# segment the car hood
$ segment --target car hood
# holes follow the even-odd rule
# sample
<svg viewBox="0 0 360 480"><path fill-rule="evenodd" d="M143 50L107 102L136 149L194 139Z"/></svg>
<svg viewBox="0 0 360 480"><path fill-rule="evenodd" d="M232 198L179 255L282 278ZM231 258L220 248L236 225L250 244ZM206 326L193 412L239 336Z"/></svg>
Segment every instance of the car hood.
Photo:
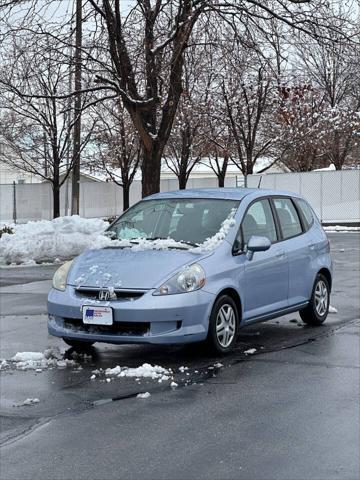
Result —
<svg viewBox="0 0 360 480"><path fill-rule="evenodd" d="M110 248L96 250L88 250L74 260L69 273L67 281L68 285L94 288L105 287L113 287L117 289L151 289L159 286L184 266L201 260L213 254L213 252L197 253L185 250L151 250L137 251L127 248Z"/></svg>

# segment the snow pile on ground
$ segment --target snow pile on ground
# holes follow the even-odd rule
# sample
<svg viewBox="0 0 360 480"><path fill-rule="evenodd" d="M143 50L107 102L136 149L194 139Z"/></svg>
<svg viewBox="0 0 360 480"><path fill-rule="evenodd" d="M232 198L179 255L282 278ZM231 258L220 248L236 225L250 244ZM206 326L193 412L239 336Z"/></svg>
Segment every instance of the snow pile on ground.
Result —
<svg viewBox="0 0 360 480"><path fill-rule="evenodd" d="M329 308L329 312L330 314L334 314L338 313L338 310L334 307L330 305Z"/></svg>
<svg viewBox="0 0 360 480"><path fill-rule="evenodd" d="M42 353L43 352L19 352L11 358L11 361L17 370L34 370L38 372L50 368L60 368L73 367L77 365L75 361L71 359L64 359L58 348L52 348L46 350Z"/></svg>
<svg viewBox="0 0 360 480"><path fill-rule="evenodd" d="M99 247L108 245L112 240L101 235L109 224L101 219L85 219L75 215L74 216L60 217L51 221L43 220L14 226L14 234L4 234L0 239L0 256L3 257L6 263L18 263L51 262L57 259L62 260L66 260L78 255L86 249L92 247Z"/></svg>
<svg viewBox="0 0 360 480"><path fill-rule="evenodd" d="M126 377L143 378L147 378L156 379L160 382L168 380L172 377L172 373L171 369L166 369L163 367L157 365L153 366L147 363L145 363L139 367L135 368L122 367L118 366L113 368L109 368L105 370L105 375L108 376Z"/></svg>
<svg viewBox="0 0 360 480"><path fill-rule="evenodd" d="M336 226L325 226L323 227L326 232L360 232L360 227L349 227L338 225L334 225Z"/></svg>

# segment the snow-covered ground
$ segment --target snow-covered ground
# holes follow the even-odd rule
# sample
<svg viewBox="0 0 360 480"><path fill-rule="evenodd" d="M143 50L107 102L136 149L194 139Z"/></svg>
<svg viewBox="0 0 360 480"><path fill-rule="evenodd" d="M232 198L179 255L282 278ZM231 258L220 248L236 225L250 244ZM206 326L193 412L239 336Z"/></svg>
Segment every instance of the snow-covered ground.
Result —
<svg viewBox="0 0 360 480"><path fill-rule="evenodd" d="M338 225L334 225L336 226L325 226L324 229L327 232L344 232L342 233L351 232L360 232L360 227L349 227Z"/></svg>

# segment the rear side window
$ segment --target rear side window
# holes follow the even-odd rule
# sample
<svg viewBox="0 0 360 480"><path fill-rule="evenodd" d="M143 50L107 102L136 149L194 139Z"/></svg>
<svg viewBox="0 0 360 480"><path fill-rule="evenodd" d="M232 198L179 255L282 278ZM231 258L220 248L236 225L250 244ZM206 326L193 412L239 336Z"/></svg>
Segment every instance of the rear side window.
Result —
<svg viewBox="0 0 360 480"><path fill-rule="evenodd" d="M279 220L283 236L284 239L288 239L298 235L302 233L302 228L300 220L298 214L294 205L290 198L276 198L273 199L275 207Z"/></svg>
<svg viewBox="0 0 360 480"><path fill-rule="evenodd" d="M277 236L275 224L270 205L268 200L261 200L252 204L247 211L242 223L242 231L244 244L247 244L251 236L263 236L268 238L272 243L277 241Z"/></svg>
<svg viewBox="0 0 360 480"><path fill-rule="evenodd" d="M301 211L303 215L306 226L307 229L311 226L314 220L313 214L311 209L308 203L302 199L295 199L296 203L298 207Z"/></svg>

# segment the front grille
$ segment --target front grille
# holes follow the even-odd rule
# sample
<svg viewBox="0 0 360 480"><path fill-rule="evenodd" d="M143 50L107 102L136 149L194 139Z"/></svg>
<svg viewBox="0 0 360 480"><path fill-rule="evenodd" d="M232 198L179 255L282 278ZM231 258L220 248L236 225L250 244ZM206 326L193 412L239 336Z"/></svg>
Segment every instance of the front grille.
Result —
<svg viewBox="0 0 360 480"><path fill-rule="evenodd" d="M83 324L82 320L80 319L64 318L64 326L65 328L79 332L94 333L99 333L112 334L132 336L144 336L150 332L150 322L114 322L113 325L93 325Z"/></svg>
<svg viewBox="0 0 360 480"><path fill-rule="evenodd" d="M114 291L116 295L116 300L133 300L137 299L141 297L145 294L145 291L137 290L119 290L115 289ZM101 289L93 288L80 287L75 290L77 296L89 298L94 299L98 299L100 291L106 290L106 288ZM112 300L111 298L108 300Z"/></svg>

